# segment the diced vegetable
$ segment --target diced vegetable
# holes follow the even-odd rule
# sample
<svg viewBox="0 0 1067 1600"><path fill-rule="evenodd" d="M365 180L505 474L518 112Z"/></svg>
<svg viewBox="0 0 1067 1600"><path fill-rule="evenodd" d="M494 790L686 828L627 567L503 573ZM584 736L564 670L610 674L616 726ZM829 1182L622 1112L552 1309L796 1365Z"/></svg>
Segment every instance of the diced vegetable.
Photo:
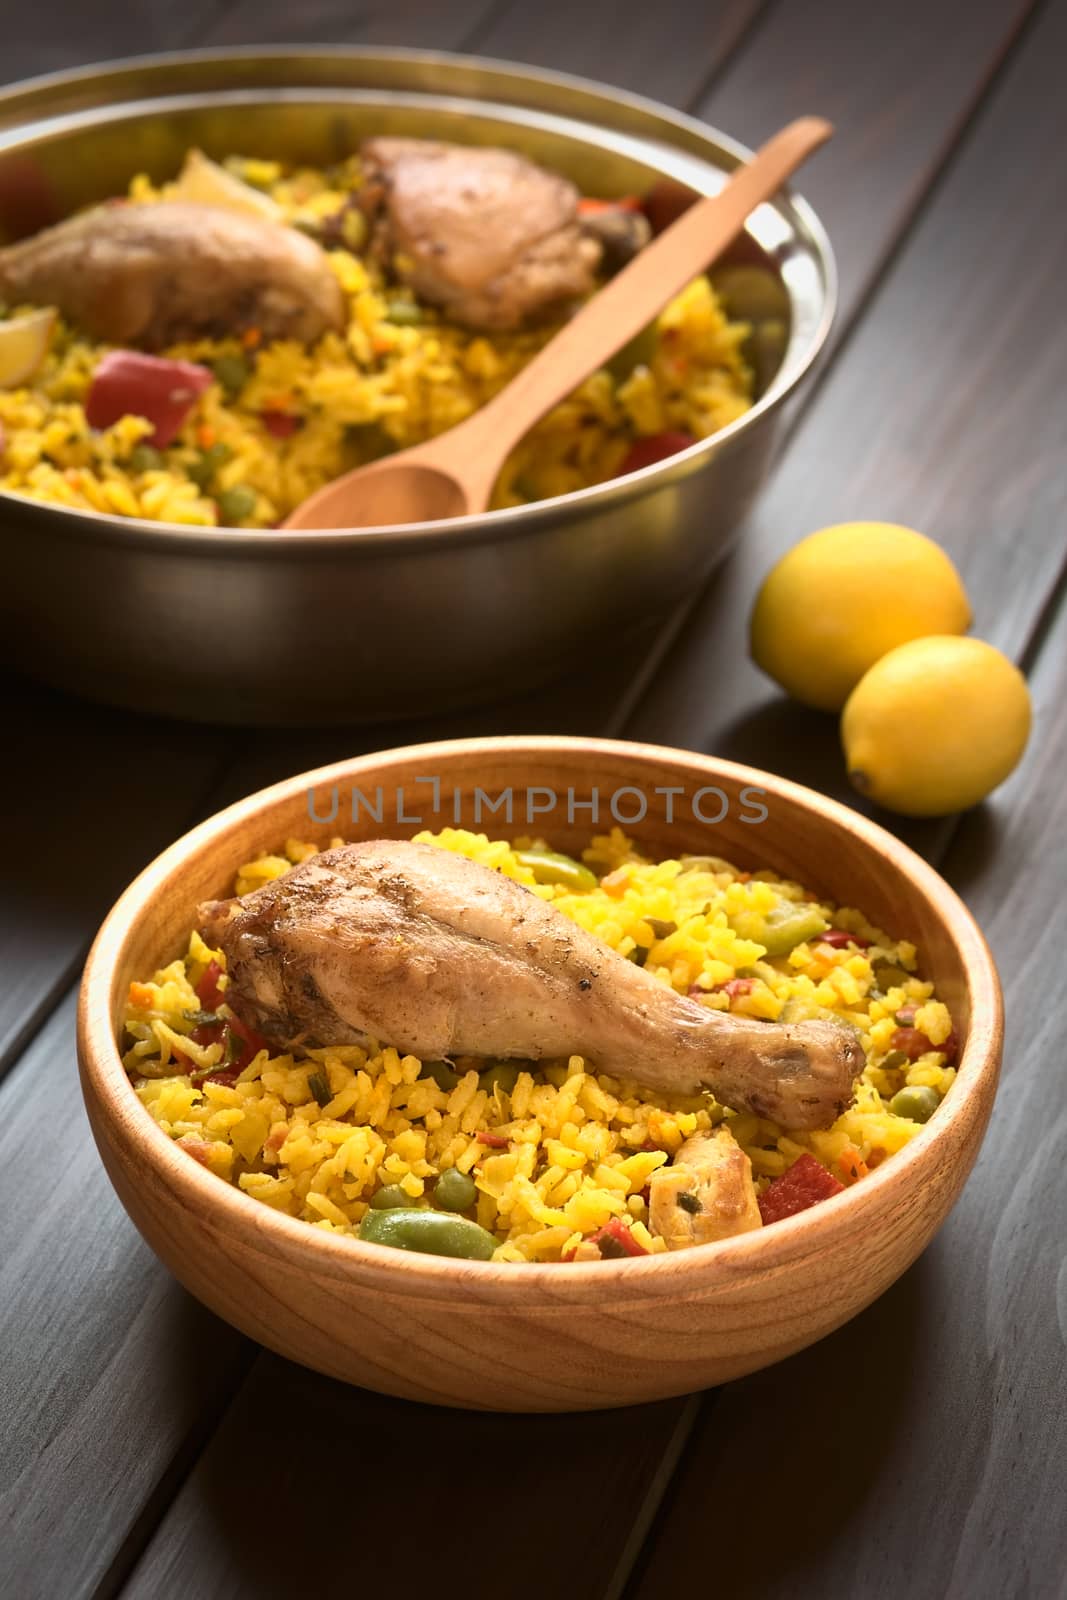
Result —
<svg viewBox="0 0 1067 1600"><path fill-rule="evenodd" d="M644 1256L650 1253L634 1236L630 1227L618 1217L612 1217L603 1227L589 1237L586 1243L596 1246L602 1259L620 1259L626 1257ZM573 1253L562 1258L567 1260L573 1259Z"/></svg>
<svg viewBox="0 0 1067 1600"><path fill-rule="evenodd" d="M635 212L641 209L641 199L635 195L627 195L613 199L608 199L584 196L579 199L577 207L579 216L586 216L614 210L622 210Z"/></svg>
<svg viewBox="0 0 1067 1600"><path fill-rule="evenodd" d="M187 475L196 483L201 490L206 490L212 482L219 468L232 457L233 451L226 443L217 442L201 452L197 458L186 466Z"/></svg>
<svg viewBox="0 0 1067 1600"><path fill-rule="evenodd" d="M406 1250L464 1259L489 1261L496 1247L495 1237L473 1221L445 1211L393 1208L383 1210L371 1208L365 1214L360 1225L358 1237L364 1241Z"/></svg>
<svg viewBox="0 0 1067 1600"><path fill-rule="evenodd" d="M438 1179L434 1189L433 1199L436 1206L440 1209L455 1213L464 1212L474 1205L477 1198L477 1190L475 1182L470 1176L453 1167L443 1172Z"/></svg>
<svg viewBox="0 0 1067 1600"><path fill-rule="evenodd" d="M395 325L402 326L416 326L422 324L425 319L423 309L415 302L397 296L387 302L385 315L387 320Z"/></svg>
<svg viewBox="0 0 1067 1600"><path fill-rule="evenodd" d="M519 1074L524 1068L523 1063L502 1061L479 1073L479 1086L491 1095L498 1086L508 1094L512 1093L516 1085Z"/></svg>
<svg viewBox="0 0 1067 1600"><path fill-rule="evenodd" d="M488 1131L482 1130L476 1134L476 1141L491 1148L504 1149L508 1148L509 1141L506 1137Z"/></svg>
<svg viewBox="0 0 1067 1600"><path fill-rule="evenodd" d="M214 1012L221 1004L225 1003L225 993L219 987L219 980L222 975L222 966L216 961L211 960L195 987L195 993L205 1011Z"/></svg>
<svg viewBox="0 0 1067 1600"><path fill-rule="evenodd" d="M619 384L625 382L638 366L649 366L657 349L659 340L658 325L654 320L635 335L612 356L606 364L608 370Z"/></svg>
<svg viewBox="0 0 1067 1600"><path fill-rule="evenodd" d="M129 460L129 468L132 473L137 474L161 470L164 464L164 459L160 451L148 444L139 444L132 450Z"/></svg>
<svg viewBox="0 0 1067 1600"><path fill-rule="evenodd" d="M308 1088L320 1108L325 1107L333 1097L325 1074L320 1070L309 1074L308 1081Z"/></svg>
<svg viewBox="0 0 1067 1600"><path fill-rule="evenodd" d="M820 935L820 942L827 944L834 948L846 948L850 945L855 945L859 950L869 948L871 942L859 935L845 930L830 928Z"/></svg>
<svg viewBox="0 0 1067 1600"><path fill-rule="evenodd" d="M163 449L174 441L200 396L214 381L212 371L198 364L171 360L126 350L115 350L104 355L96 367L85 404L86 417L91 428L104 429L128 415L144 418L154 426L147 443Z"/></svg>
<svg viewBox="0 0 1067 1600"><path fill-rule="evenodd" d="M639 438L634 442L615 476L624 476L670 457L688 448L697 442L696 437L684 431L666 431L660 434Z"/></svg>
<svg viewBox="0 0 1067 1600"><path fill-rule="evenodd" d="M937 1091L930 1086L919 1085L902 1088L890 1101L890 1110L896 1115L924 1125L938 1108L940 1101Z"/></svg>
<svg viewBox="0 0 1067 1600"><path fill-rule="evenodd" d="M751 978L735 978L715 986L715 992L725 993L731 1000L751 993L755 987L755 980Z"/></svg>
<svg viewBox="0 0 1067 1600"><path fill-rule="evenodd" d="M909 1061L916 1061L924 1054L937 1048L925 1033L912 1026L896 1028L889 1041L891 1050L902 1052Z"/></svg>
<svg viewBox="0 0 1067 1600"><path fill-rule="evenodd" d="M220 518L223 523L229 525L236 525L247 519L255 511L257 500L255 492L247 486L238 484L228 488L218 495L217 504Z"/></svg>
<svg viewBox="0 0 1067 1600"><path fill-rule="evenodd" d="M0 321L0 389L12 389L24 384L36 373L49 349L58 313L53 309L42 309L12 320Z"/></svg>
<svg viewBox="0 0 1067 1600"><path fill-rule="evenodd" d="M269 410L261 413L262 421L267 432L276 439L285 439L290 437L302 427L302 419L286 412L274 410Z"/></svg>
<svg viewBox="0 0 1067 1600"><path fill-rule="evenodd" d="M247 359L239 353L231 352L221 354L212 364L212 370L216 379L229 401L236 399L248 381L252 369Z"/></svg>
<svg viewBox="0 0 1067 1600"><path fill-rule="evenodd" d="M429 1060L422 1063L419 1076L423 1078L432 1078L441 1090L447 1092L456 1087L459 1081L459 1076L445 1060Z"/></svg>
<svg viewBox="0 0 1067 1600"><path fill-rule="evenodd" d="M575 891L587 891L597 887L597 879L590 869L567 855L544 848L536 847L516 853L516 857L523 866L529 867L538 883L559 885Z"/></svg>
<svg viewBox="0 0 1067 1600"><path fill-rule="evenodd" d="M844 1185L835 1178L810 1153L804 1152L784 1174L774 1180L759 1197L759 1207L764 1224L767 1225L798 1213L844 1190Z"/></svg>
<svg viewBox="0 0 1067 1600"><path fill-rule="evenodd" d="M763 932L751 934L753 939L758 939L768 955L785 955L810 939L821 938L827 927L827 921L818 906L798 906L791 901L784 901L779 909L770 912L763 923Z"/></svg>

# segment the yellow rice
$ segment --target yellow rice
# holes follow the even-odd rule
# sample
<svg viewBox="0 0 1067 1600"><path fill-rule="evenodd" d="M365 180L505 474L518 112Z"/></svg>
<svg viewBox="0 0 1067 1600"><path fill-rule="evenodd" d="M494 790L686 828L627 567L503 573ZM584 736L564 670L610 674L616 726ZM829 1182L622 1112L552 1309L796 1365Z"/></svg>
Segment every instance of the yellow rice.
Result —
<svg viewBox="0 0 1067 1600"><path fill-rule="evenodd" d="M176 1047L203 1069L218 1063L221 1046L200 1047L187 1038L200 1004L194 988L211 960L225 961L193 933L186 954L131 990L126 1063L141 1100L161 1128L212 1171L262 1202L322 1228L352 1234L378 1186L398 1183L417 1205L441 1172L454 1165L477 1183L476 1220L499 1240L494 1259L508 1262L553 1261L615 1216L628 1220L639 1243L654 1253L666 1247L646 1229L645 1185L687 1138L724 1120L750 1159L759 1190L808 1150L842 1182L853 1182L916 1135L920 1125L890 1111L887 1100L904 1085L930 1085L943 1097L956 1075L938 1047L904 1066L886 1067L898 1008L916 1006L915 1024L935 1047L947 1044L952 1026L948 1010L916 972L916 950L870 924L859 910L821 906L828 923L871 940L869 949L834 948L815 939L774 960L731 924L751 928L781 900L810 901L803 888L763 872L748 875L712 859L698 871L677 860L647 861L618 829L594 839L583 857L601 881L587 893L537 883L510 843L459 829L419 837L497 869L525 884L623 955L643 951L645 970L683 994L700 988L708 1006L775 1020L789 1002L793 1013L833 1013L858 1027L868 1059L853 1104L828 1131L786 1134L771 1122L717 1105L710 1097L669 1098L591 1070L579 1055L521 1074L512 1093L482 1090L474 1062L450 1091L420 1074L421 1063L382 1042L370 1048L339 1047L275 1056L262 1049L232 1087L207 1081L197 1089L186 1072L174 1072ZM314 852L314 845L288 840L283 853L248 862L237 875L236 893L248 893ZM730 999L719 987L740 971L754 979L750 992ZM503 1149L478 1141L480 1130L507 1142ZM676 930L658 938L656 925L672 922Z"/></svg>
<svg viewBox="0 0 1067 1600"><path fill-rule="evenodd" d="M127 416L99 434L89 429L83 406L95 366L107 348L60 324L45 362L28 386L0 393L0 488L76 508L204 527L219 523L218 496L239 486L254 492L256 502L240 526L273 526L318 487L353 466L442 432L467 417L506 384L555 331L551 326L513 335L480 335L450 325L403 290L387 287L374 261L348 249L333 249L328 257L345 292L349 318L344 332L326 334L312 349L287 340L252 349L234 337L178 345L164 354L212 366L222 357L242 357L253 369L236 397L215 384L201 397L161 464L134 471L130 455L153 431L145 420ZM742 414L752 403L752 376L740 352L750 325L728 322L707 279L702 276L664 310L652 354L621 379L600 370L549 415L512 454L495 489L494 506L513 506L590 486L616 475L634 438L676 429L704 438ZM271 195L291 222L313 222L341 209L361 180L354 158L328 171L286 171L277 163L234 158L228 165ZM230 452L206 493L187 475L208 443ZM263 413L280 413L302 424L287 440L271 436ZM131 183L130 198L143 202L167 196L141 175Z"/></svg>

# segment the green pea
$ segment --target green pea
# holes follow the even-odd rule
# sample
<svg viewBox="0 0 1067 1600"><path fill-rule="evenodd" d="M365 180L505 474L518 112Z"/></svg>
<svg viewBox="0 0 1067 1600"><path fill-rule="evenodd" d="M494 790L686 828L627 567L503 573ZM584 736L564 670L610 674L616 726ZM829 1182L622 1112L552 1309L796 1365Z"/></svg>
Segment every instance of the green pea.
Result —
<svg viewBox="0 0 1067 1600"><path fill-rule="evenodd" d="M883 1070L894 1071L906 1066L910 1059L904 1051L894 1050L889 1052L880 1064Z"/></svg>
<svg viewBox="0 0 1067 1600"><path fill-rule="evenodd" d="M160 470L164 464L163 454L153 446L146 444L139 444L132 451L129 460L130 471L137 474Z"/></svg>
<svg viewBox="0 0 1067 1600"><path fill-rule="evenodd" d="M456 1087L460 1080L458 1075L447 1062L440 1060L430 1060L422 1062L419 1074L420 1078L432 1078L443 1091L448 1091Z"/></svg>
<svg viewBox="0 0 1067 1600"><path fill-rule="evenodd" d="M245 520L256 508L257 496L251 488L238 484L221 492L217 498L218 509L221 521L228 525L235 525Z"/></svg>
<svg viewBox="0 0 1067 1600"><path fill-rule="evenodd" d="M373 1209L382 1211L400 1208L412 1209L412 1197L398 1184L388 1184L377 1190L371 1198L369 1204Z"/></svg>
<svg viewBox="0 0 1067 1600"><path fill-rule="evenodd" d="M509 1094L513 1093L519 1075L523 1068L520 1064L507 1062L498 1062L481 1073L479 1077L479 1086L491 1095L497 1086Z"/></svg>
<svg viewBox="0 0 1067 1600"><path fill-rule="evenodd" d="M811 939L826 931L829 924L816 907L811 905L796 905L787 902L780 908L770 913L762 920L762 928L750 935L764 946L768 956L774 957L786 955L798 945Z"/></svg>
<svg viewBox="0 0 1067 1600"><path fill-rule="evenodd" d="M454 1167L443 1172L438 1179L434 1191L434 1204L448 1213L466 1212L474 1203L477 1197L477 1189L474 1180Z"/></svg>
<svg viewBox="0 0 1067 1600"><path fill-rule="evenodd" d="M217 381L224 392L227 399L232 401L241 393L251 374L251 368L244 356L236 353L226 353L218 357L212 364L212 370Z"/></svg>
<svg viewBox="0 0 1067 1600"><path fill-rule="evenodd" d="M364 1241L406 1250L469 1260L490 1260L498 1242L489 1232L470 1220L447 1212L411 1209L372 1210L366 1213L360 1225L358 1237Z"/></svg>
<svg viewBox="0 0 1067 1600"><path fill-rule="evenodd" d="M903 1088L893 1096L890 1102L890 1109L894 1114L919 1123L927 1122L940 1105L940 1098L935 1090L929 1086L913 1086Z"/></svg>
<svg viewBox="0 0 1067 1600"><path fill-rule="evenodd" d="M186 465L186 473L202 490L206 489L213 480L218 469L232 457L233 451L229 445L219 442L201 452L194 461Z"/></svg>
<svg viewBox="0 0 1067 1600"><path fill-rule="evenodd" d="M424 320L422 308L410 301L398 298L387 302L385 315L387 320L396 325L416 326L421 324Z"/></svg>
<svg viewBox="0 0 1067 1600"><path fill-rule="evenodd" d="M529 868L539 884L559 885L577 892L585 892L597 887L598 881L595 875L583 864L564 854L540 847L536 847L515 853L518 861Z"/></svg>

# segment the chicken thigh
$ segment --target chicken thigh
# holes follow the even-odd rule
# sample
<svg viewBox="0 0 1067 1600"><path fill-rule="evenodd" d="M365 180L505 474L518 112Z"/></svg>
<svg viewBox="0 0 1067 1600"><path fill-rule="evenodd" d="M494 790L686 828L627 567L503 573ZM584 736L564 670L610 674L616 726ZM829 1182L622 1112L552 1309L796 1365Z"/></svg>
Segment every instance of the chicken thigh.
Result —
<svg viewBox="0 0 1067 1600"><path fill-rule="evenodd" d="M120 203L89 210L0 251L0 299L54 306L83 331L100 340L155 350L199 336L226 336L255 326L264 339L290 338L310 344L329 329L341 329L345 318L343 291L322 249L298 231L269 220L240 214L216 206L176 202Z"/></svg>

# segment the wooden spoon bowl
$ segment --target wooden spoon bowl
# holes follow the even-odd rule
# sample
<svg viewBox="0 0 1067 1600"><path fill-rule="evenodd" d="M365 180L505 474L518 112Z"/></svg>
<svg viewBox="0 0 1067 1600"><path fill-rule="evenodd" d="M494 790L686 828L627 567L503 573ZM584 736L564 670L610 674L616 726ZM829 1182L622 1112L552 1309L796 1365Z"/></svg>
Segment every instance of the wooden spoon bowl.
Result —
<svg viewBox="0 0 1067 1600"><path fill-rule="evenodd" d="M1001 989L988 947L965 906L934 870L894 837L853 811L781 778L709 757L636 744L556 738L509 738L450 742L370 755L289 780L228 808L179 840L135 880L106 919L87 962L79 1006L78 1045L83 1089L93 1133L118 1195L147 1241L189 1290L229 1322L279 1353L338 1378L392 1394L445 1405L520 1411L576 1410L652 1400L723 1382L779 1360L831 1332L882 1293L915 1259L942 1223L974 1162L992 1106L1002 1047ZM122 1067L117 1042L128 985L181 953L199 900L228 893L239 864L288 838L403 836L456 822L508 832L483 806L508 789L512 796L512 833L535 831L569 851L611 822L611 803L645 850L663 856L703 850L794 877L838 903L856 905L896 936L915 940L923 971L949 1005L962 1045L957 1079L939 1111L908 1146L844 1194L765 1230L670 1255L588 1264L517 1266L447 1260L367 1245L279 1214L208 1173L168 1138L140 1105ZM349 817L357 789L382 817L374 821L357 797L358 821ZM599 828L590 821L594 790L601 808Z"/></svg>

